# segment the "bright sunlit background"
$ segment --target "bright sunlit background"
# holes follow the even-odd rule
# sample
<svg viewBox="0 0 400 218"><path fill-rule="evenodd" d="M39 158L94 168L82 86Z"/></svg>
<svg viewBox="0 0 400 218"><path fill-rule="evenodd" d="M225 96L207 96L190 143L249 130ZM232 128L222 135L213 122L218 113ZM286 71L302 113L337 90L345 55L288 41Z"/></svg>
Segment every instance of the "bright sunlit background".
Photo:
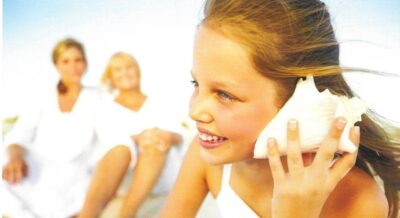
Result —
<svg viewBox="0 0 400 218"><path fill-rule="evenodd" d="M83 84L90 86L97 86L102 73L110 56L117 51L125 51L134 55L138 60L142 70L142 88L149 95L163 93L185 114L191 92L190 75L193 42L196 26L201 17L203 0L115 0L111 1L91 0L40 0L3 0L3 39L2 78L1 91L3 96L1 111L2 117L10 117L15 115L33 90L39 87L55 84L58 80L57 73L51 61L51 52L54 45L60 40L66 37L76 38L85 45L89 66ZM325 2L329 5L339 40L342 44L341 51L341 60L343 65L367 68L396 74L400 74L400 1L396 0L330 0ZM356 75L349 78L353 87L374 109L393 120L400 121L400 79L395 77L386 77L366 75Z"/></svg>

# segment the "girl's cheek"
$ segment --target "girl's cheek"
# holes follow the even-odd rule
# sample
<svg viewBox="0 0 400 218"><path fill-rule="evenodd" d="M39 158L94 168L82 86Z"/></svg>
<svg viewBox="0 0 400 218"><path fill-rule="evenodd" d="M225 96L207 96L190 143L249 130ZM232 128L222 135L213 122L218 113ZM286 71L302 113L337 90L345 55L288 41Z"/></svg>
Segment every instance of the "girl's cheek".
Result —
<svg viewBox="0 0 400 218"><path fill-rule="evenodd" d="M258 129L254 128L254 122L248 122L250 121L245 118L237 119L239 118L226 118L231 120L229 121L231 122L227 122L224 124L225 130L225 134L229 134L229 136L226 136L232 139L239 139L242 141L251 141L255 140L257 136L256 135L257 130Z"/></svg>

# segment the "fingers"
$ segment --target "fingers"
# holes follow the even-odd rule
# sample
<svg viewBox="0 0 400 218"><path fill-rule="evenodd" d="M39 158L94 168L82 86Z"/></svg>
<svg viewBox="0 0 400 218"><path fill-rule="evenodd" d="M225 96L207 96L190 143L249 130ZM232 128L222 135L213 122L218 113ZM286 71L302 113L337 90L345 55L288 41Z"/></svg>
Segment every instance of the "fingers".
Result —
<svg viewBox="0 0 400 218"><path fill-rule="evenodd" d="M24 178L28 176L28 169L27 165L24 165L22 172L22 178Z"/></svg>
<svg viewBox="0 0 400 218"><path fill-rule="evenodd" d="M285 177L285 172L280 158L278 146L275 139L270 138L268 141L268 159L271 170L272 175L275 183L276 183L283 180Z"/></svg>
<svg viewBox="0 0 400 218"><path fill-rule="evenodd" d="M3 179L4 180L8 182L10 182L9 179L10 175L8 174L10 174L9 170L7 166L6 165L3 169L2 177Z"/></svg>
<svg viewBox="0 0 400 218"><path fill-rule="evenodd" d="M23 168L22 164L19 163L15 165L14 168L14 183L19 183L22 179L22 174Z"/></svg>
<svg viewBox="0 0 400 218"><path fill-rule="evenodd" d="M350 139L357 148L359 147L360 139L360 128L359 126L356 126L352 127L352 128L350 132Z"/></svg>
<svg viewBox="0 0 400 218"><path fill-rule="evenodd" d="M23 178L27 175L27 170L25 165L23 164L25 163L8 163L3 169L3 171L2 178L6 181L11 184L15 184L21 182Z"/></svg>
<svg viewBox="0 0 400 218"><path fill-rule="evenodd" d="M140 134L135 136L135 142L140 149L145 152L151 152L149 153L160 152L164 152L168 150L168 147L165 141L159 135L159 130L154 128L152 129L148 129L144 131Z"/></svg>
<svg viewBox="0 0 400 218"><path fill-rule="evenodd" d="M4 167L3 172L3 179L9 183L12 184L14 184L14 177L15 179L14 172L14 168L13 164L8 164Z"/></svg>
<svg viewBox="0 0 400 218"><path fill-rule="evenodd" d="M288 121L287 132L287 159L289 174L292 176L299 176L303 173L304 165L303 167L303 162L301 154L300 142L298 123L296 120L292 119Z"/></svg>
<svg viewBox="0 0 400 218"><path fill-rule="evenodd" d="M340 117L335 119L335 120L331 126L330 130L327 136L323 141L320 148L317 153L313 163L312 166L317 167L322 167L325 169L329 168L330 165L335 153L338 149L339 144L341 135L346 124L346 120L342 117Z"/></svg>
<svg viewBox="0 0 400 218"><path fill-rule="evenodd" d="M331 176L331 181L335 184L339 182L351 169L355 164L357 159L358 149L355 152L351 153L346 153L338 160L336 162L331 171L330 178ZM358 148L360 140L360 130L358 126L354 126L351 130L349 135L350 139L357 148Z"/></svg>

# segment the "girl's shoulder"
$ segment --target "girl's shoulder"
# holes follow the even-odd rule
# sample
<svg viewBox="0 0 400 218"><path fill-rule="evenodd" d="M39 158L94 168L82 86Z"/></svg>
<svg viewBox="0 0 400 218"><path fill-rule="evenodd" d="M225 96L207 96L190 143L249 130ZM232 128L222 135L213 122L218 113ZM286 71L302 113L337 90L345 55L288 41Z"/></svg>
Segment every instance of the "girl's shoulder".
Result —
<svg viewBox="0 0 400 218"><path fill-rule="evenodd" d="M387 217L388 209L388 203L382 187L375 181L375 179L362 170L356 167L354 167L341 181L336 187L326 202L322 212L321 217Z"/></svg>

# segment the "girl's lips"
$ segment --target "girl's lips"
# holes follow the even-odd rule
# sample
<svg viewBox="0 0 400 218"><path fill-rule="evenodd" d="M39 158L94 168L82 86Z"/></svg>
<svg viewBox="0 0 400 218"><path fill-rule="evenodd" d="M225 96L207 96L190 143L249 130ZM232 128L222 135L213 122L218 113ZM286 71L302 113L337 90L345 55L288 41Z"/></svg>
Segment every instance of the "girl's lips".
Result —
<svg viewBox="0 0 400 218"><path fill-rule="evenodd" d="M216 142L204 141L203 140L199 138L200 145L204 148L207 149L212 149L220 146L224 141L220 142Z"/></svg>
<svg viewBox="0 0 400 218"><path fill-rule="evenodd" d="M214 132L209 131L206 129L201 127L197 127L199 133L208 134L206 135L214 136L222 138L225 138L226 140L226 137L220 136L216 134L212 133Z"/></svg>
<svg viewBox="0 0 400 218"><path fill-rule="evenodd" d="M200 144L203 148L210 149L215 148L219 146L224 142L228 139L227 138L216 135L202 128L198 128L199 132L198 136Z"/></svg>

